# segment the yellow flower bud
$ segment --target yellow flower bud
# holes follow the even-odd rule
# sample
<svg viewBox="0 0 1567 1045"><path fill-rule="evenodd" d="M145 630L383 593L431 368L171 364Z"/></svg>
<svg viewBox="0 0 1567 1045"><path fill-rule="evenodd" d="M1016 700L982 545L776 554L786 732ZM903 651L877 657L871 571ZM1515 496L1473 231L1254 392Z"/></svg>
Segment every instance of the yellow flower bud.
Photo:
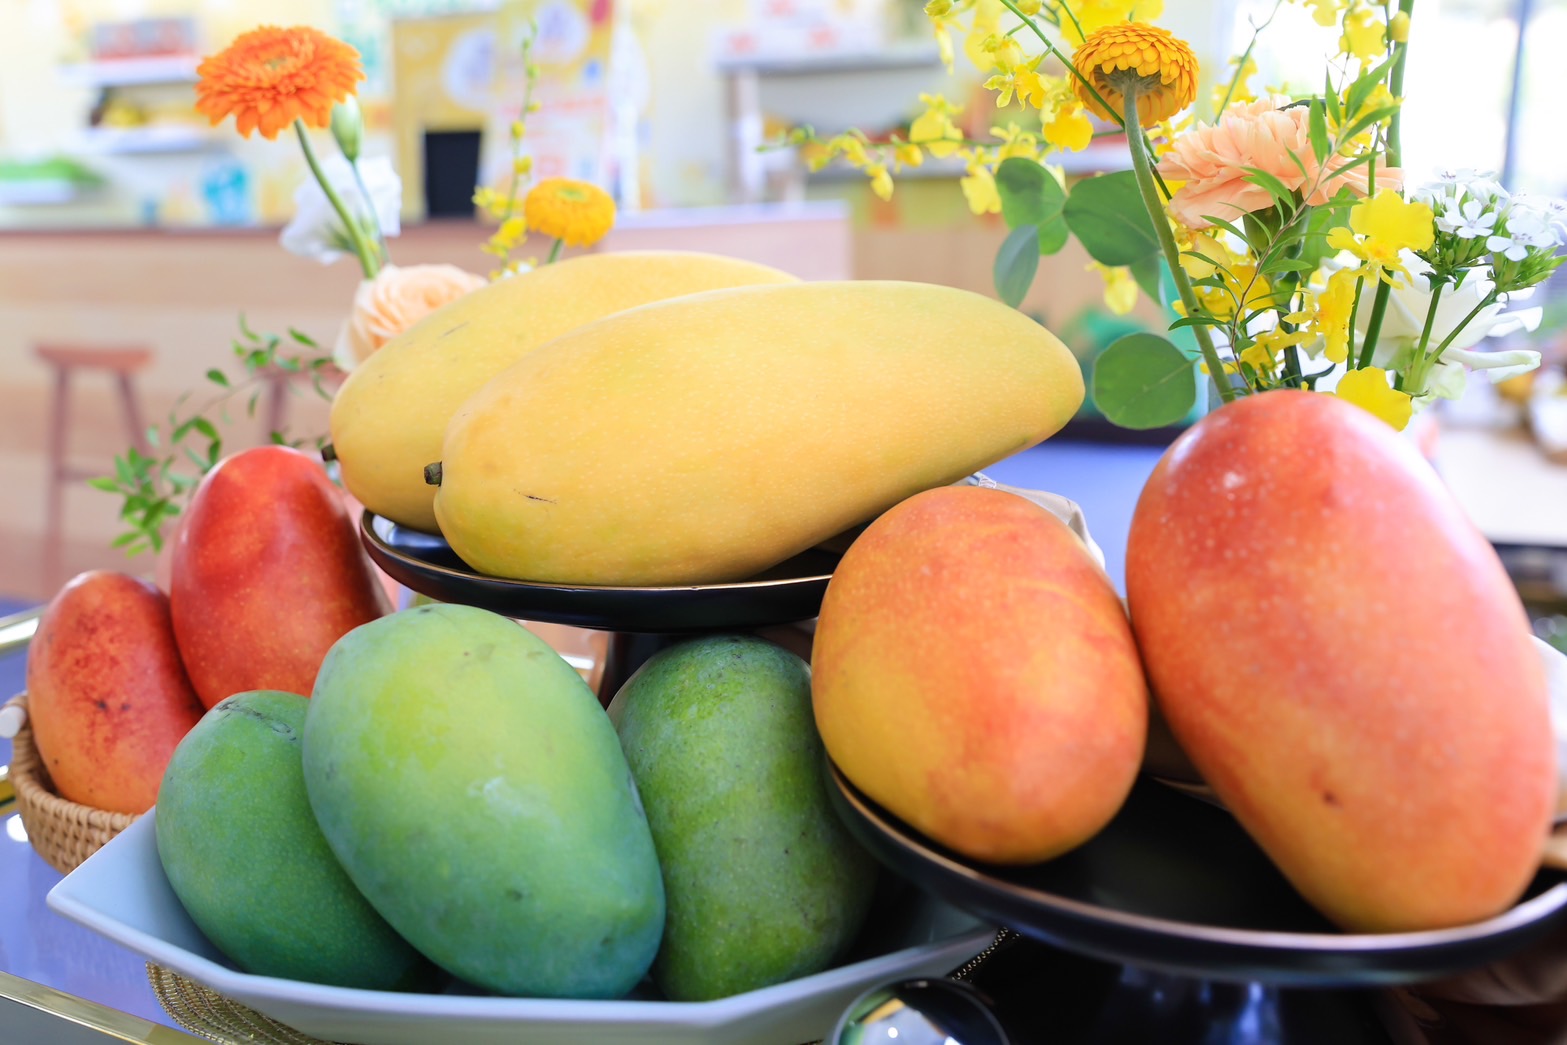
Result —
<svg viewBox="0 0 1567 1045"><path fill-rule="evenodd" d="M525 122L519 119L512 122L510 129L510 133L513 140L520 140L525 136L526 128Z"/></svg>
<svg viewBox="0 0 1567 1045"><path fill-rule="evenodd" d="M533 165L533 160L531 156L522 156L514 160L513 167L514 173L519 176L525 176L531 172Z"/></svg>
<svg viewBox="0 0 1567 1045"><path fill-rule="evenodd" d="M1388 33L1389 39L1398 44L1407 43L1410 24L1410 15L1404 11L1399 11L1389 20Z"/></svg>
<svg viewBox="0 0 1567 1045"><path fill-rule="evenodd" d="M1017 9L1023 16L1031 18L1039 13L1042 8L1042 0L1017 0Z"/></svg>
<svg viewBox="0 0 1567 1045"><path fill-rule="evenodd" d="M953 5L952 0L928 0L924 7L924 12L930 17L934 18L943 17L950 13Z"/></svg>

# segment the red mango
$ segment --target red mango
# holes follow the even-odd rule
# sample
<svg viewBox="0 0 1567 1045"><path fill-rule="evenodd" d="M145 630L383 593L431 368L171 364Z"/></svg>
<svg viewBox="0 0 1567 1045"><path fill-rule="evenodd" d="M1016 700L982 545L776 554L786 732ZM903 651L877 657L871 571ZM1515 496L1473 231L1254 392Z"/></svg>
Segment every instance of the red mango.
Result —
<svg viewBox="0 0 1567 1045"><path fill-rule="evenodd" d="M317 459L287 446L265 446L236 453L220 462L199 484L176 539L171 562L171 604L174 630L183 659L200 699L209 707L237 692L264 689L309 694L326 651L347 631L390 612L390 602L361 544L354 521Z"/></svg>

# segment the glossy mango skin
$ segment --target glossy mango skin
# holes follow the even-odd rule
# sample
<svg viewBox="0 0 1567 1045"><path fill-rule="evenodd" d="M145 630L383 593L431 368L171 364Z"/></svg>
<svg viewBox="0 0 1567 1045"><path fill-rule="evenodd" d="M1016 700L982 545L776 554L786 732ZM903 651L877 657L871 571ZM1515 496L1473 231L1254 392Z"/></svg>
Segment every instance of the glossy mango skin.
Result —
<svg viewBox="0 0 1567 1045"><path fill-rule="evenodd" d="M309 801L323 835L356 886L401 936L437 964L465 981L505 995L614 999L634 988L654 960L665 921L664 891L654 843L612 723L582 677L551 648L516 622L468 605L426 605L357 628L334 646L323 665L306 716L302 766Z"/></svg>
<svg viewBox="0 0 1567 1045"><path fill-rule="evenodd" d="M220 461L199 483L175 539L171 559L170 614L181 658L199 697L207 708L238 692L264 688L308 694L327 650L349 630L389 612L392 604L360 541L355 521L317 458L286 446L269 445L242 450Z"/></svg>
<svg viewBox="0 0 1567 1045"><path fill-rule="evenodd" d="M151 583L118 571L96 570L77 575L53 597L40 620L25 663L30 728L40 756L59 794L68 800L117 813L141 814L154 804L161 779L173 751L205 712L180 657L171 620L168 597Z"/></svg>
<svg viewBox="0 0 1567 1045"><path fill-rule="evenodd" d="M452 301L388 343L352 372L334 398L330 416L331 437L346 488L371 511L414 529L435 532L434 489L424 483L423 468L440 458L444 429L459 406L488 380L527 353L560 334L619 311L656 300L730 286L794 281L796 277L762 264L698 252L630 251L583 255L514 275Z"/></svg>
<svg viewBox="0 0 1567 1045"><path fill-rule="evenodd" d="M797 283L715 291L632 309L557 339L496 377L463 405L447 431L436 511L442 532L460 557L483 573L544 582L616 585L709 583L744 579L874 516L916 491L946 484L1041 441L1059 429L1082 403L1083 385L1077 361L1053 334L1028 317L982 295L942 286L890 281Z"/></svg>
<svg viewBox="0 0 1567 1045"><path fill-rule="evenodd" d="M1149 479L1131 524L1126 573L1132 621L1159 705L1177 738L1209 784L1306 899L1347 930L1398 931L1452 926L1492 916L1516 900L1536 870L1554 804L1556 769L1545 682L1526 614L1497 556L1412 445L1360 408L1320 393L1273 391L1222 407L1174 442Z"/></svg>
<svg viewBox="0 0 1567 1045"><path fill-rule="evenodd" d="M253 691L233 695L212 708L181 742L170 761L158 793L156 839L160 861L171 887L202 932L239 967L253 974L375 990L434 988L442 977L386 924L355 888L328 847L309 806L302 773L302 741L308 702L303 695L273 691Z"/></svg>
<svg viewBox="0 0 1567 1045"><path fill-rule="evenodd" d="M651 972L655 982L671 1001L706 1001L822 972L843 955L864 923L876 878L876 864L833 813L822 768L822 746L811 719L809 668L800 657L763 639L747 635L707 635L657 652L622 686L608 708L649 818L663 871L668 908L664 938Z"/></svg>
<svg viewBox="0 0 1567 1045"><path fill-rule="evenodd" d="M812 695L815 720L828 753L842 772L871 798L936 842L979 861L1025 865L1051 858L1084 843L1104 827L1124 803L1141 764L1147 725L1148 691L1129 623L1108 577L1071 530L1047 510L1012 492L956 485L919 493L884 513L855 540L834 572L817 622L812 657Z"/></svg>

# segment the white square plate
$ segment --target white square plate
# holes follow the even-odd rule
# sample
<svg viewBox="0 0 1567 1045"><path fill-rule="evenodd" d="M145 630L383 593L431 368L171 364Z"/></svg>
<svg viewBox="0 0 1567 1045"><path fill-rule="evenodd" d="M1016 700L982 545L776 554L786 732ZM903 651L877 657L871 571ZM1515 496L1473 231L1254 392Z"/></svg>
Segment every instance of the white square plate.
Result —
<svg viewBox="0 0 1567 1045"><path fill-rule="evenodd" d="M192 923L166 880L156 850L155 815L141 817L58 884L46 897L49 907L158 964L305 1033L328 1040L373 1045L513 1045L522 1039L533 1045L798 1045L823 1038L853 999L871 986L902 978L945 974L984 948L994 931L922 894L903 924L888 928L894 950L801 979L711 1002L683 1003L649 1000L590 1001L513 998L458 994L412 994L336 987L242 973L224 958Z"/></svg>

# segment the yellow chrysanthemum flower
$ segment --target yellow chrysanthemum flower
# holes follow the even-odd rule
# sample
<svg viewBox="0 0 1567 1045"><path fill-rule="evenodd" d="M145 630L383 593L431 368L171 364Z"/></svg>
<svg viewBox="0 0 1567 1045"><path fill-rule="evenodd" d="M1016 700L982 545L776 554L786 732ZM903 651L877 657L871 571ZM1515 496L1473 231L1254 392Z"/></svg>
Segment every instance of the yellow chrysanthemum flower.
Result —
<svg viewBox="0 0 1567 1045"><path fill-rule="evenodd" d="M1106 26L1089 33L1073 59L1077 71L1117 113L1110 113L1076 77L1072 85L1080 100L1090 111L1106 119L1118 117L1126 88L1134 84L1138 92L1137 108L1139 125L1147 126L1167 119L1194 101L1199 63L1190 46L1161 27L1137 22L1123 22Z"/></svg>
<svg viewBox="0 0 1567 1045"><path fill-rule="evenodd" d="M527 194L524 201L524 214L528 229L560 240L569 246L590 246L604 237L614 225L616 209L613 199L603 190L589 182L558 177L541 180Z"/></svg>
<svg viewBox="0 0 1567 1045"><path fill-rule="evenodd" d="M1350 371L1340 380L1334 393L1340 398L1359 406L1383 420L1396 430L1403 430L1412 416L1412 399L1408 394L1393 388L1388 384L1386 371L1377 367L1367 367Z"/></svg>

